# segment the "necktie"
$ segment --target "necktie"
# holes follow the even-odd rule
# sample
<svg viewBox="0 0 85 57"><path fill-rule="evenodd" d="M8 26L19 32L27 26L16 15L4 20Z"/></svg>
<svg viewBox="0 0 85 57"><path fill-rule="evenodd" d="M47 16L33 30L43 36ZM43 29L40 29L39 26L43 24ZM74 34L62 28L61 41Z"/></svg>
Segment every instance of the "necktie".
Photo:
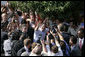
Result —
<svg viewBox="0 0 85 57"><path fill-rule="evenodd" d="M81 50L82 46L82 40L80 40L80 46L79 44Z"/></svg>

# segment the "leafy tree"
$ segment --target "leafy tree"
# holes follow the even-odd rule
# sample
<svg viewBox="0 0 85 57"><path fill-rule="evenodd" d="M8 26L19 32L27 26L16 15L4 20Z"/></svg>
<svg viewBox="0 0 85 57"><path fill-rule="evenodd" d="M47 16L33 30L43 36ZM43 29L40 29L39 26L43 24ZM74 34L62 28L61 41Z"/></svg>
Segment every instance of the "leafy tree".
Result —
<svg viewBox="0 0 85 57"><path fill-rule="evenodd" d="M36 11L40 14L42 18L47 17L49 17L51 20L54 16L55 19L59 18L57 19L69 19L70 16L73 16L76 20L77 18L75 17L78 17L80 12L80 11L84 11L84 1L9 1L13 8L14 7L16 9L20 9L25 12L29 12L30 9L34 11L35 12Z"/></svg>

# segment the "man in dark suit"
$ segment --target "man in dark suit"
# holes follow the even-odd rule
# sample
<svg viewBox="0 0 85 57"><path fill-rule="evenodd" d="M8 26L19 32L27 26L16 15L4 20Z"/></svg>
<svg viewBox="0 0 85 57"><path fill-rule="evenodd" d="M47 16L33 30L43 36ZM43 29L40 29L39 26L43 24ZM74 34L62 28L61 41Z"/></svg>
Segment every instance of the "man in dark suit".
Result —
<svg viewBox="0 0 85 57"><path fill-rule="evenodd" d="M15 43L14 42L14 46L12 48L12 56L17 56L17 53L19 50L20 49L23 47L24 47L23 40L24 42L24 38L25 39L28 37L27 32L27 28L24 24L22 27L22 31L19 32L20 36L19 40ZM20 35L20 33L21 33L21 34Z"/></svg>
<svg viewBox="0 0 85 57"><path fill-rule="evenodd" d="M29 38L27 37L23 34L19 37L21 38L16 42L14 44L12 47L12 56L17 56L17 52L23 47L24 47L24 42L23 44L24 39Z"/></svg>
<svg viewBox="0 0 85 57"><path fill-rule="evenodd" d="M81 56L81 52L77 44L77 37L76 39L73 35L72 37L71 35L70 40L69 42L71 46L71 56Z"/></svg>
<svg viewBox="0 0 85 57"><path fill-rule="evenodd" d="M77 43L81 51L81 52L83 56L84 44L84 29L81 28L78 32L78 34Z"/></svg>
<svg viewBox="0 0 85 57"><path fill-rule="evenodd" d="M22 48L17 52L17 56L21 56L22 53L26 51L29 55L30 51L31 40L27 38L27 39L24 40L24 47Z"/></svg>

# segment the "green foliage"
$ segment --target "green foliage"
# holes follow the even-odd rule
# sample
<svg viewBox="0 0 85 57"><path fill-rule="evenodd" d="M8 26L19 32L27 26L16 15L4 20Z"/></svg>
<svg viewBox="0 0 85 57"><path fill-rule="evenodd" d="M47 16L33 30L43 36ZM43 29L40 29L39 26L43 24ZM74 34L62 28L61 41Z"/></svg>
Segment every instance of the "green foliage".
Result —
<svg viewBox="0 0 85 57"><path fill-rule="evenodd" d="M77 17L79 13L83 8L84 10L84 1L10 1L10 2L13 8L14 7L16 9L20 9L25 12L29 12L30 9L34 10L32 11L37 11L41 16L42 18L46 17L50 17L50 19L54 17L55 19L59 18L57 19L69 19L70 15L71 16L77 15Z"/></svg>

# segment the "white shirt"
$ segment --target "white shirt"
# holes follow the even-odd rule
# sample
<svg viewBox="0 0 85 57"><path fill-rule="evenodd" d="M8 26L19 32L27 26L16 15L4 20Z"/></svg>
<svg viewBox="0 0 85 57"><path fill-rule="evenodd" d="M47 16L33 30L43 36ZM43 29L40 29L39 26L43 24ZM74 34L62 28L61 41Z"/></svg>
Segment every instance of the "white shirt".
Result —
<svg viewBox="0 0 85 57"><path fill-rule="evenodd" d="M32 53L28 56L40 56L42 55L37 55L37 54L30 52Z"/></svg>
<svg viewBox="0 0 85 57"><path fill-rule="evenodd" d="M35 41L39 40L39 35L43 41L44 39L47 31L48 31L47 27L43 32L39 29L36 31L34 31L34 39Z"/></svg>
<svg viewBox="0 0 85 57"><path fill-rule="evenodd" d="M29 55L26 51L22 53L21 56L29 56Z"/></svg>
<svg viewBox="0 0 85 57"><path fill-rule="evenodd" d="M82 38L79 38L79 45L81 40L83 42L81 42L83 46L84 41L84 38L80 39Z"/></svg>
<svg viewBox="0 0 85 57"><path fill-rule="evenodd" d="M21 56L27 55L27 57L30 53L29 50L25 45L24 47L26 51L21 54Z"/></svg>
<svg viewBox="0 0 85 57"><path fill-rule="evenodd" d="M10 40L10 39L6 40L5 39L3 46L4 44L4 49L3 47L5 54L5 56L10 56L12 55L7 52L7 51L11 50L11 44L12 44Z"/></svg>
<svg viewBox="0 0 85 57"><path fill-rule="evenodd" d="M24 47L25 49L28 54L30 54L29 50L25 45Z"/></svg>

